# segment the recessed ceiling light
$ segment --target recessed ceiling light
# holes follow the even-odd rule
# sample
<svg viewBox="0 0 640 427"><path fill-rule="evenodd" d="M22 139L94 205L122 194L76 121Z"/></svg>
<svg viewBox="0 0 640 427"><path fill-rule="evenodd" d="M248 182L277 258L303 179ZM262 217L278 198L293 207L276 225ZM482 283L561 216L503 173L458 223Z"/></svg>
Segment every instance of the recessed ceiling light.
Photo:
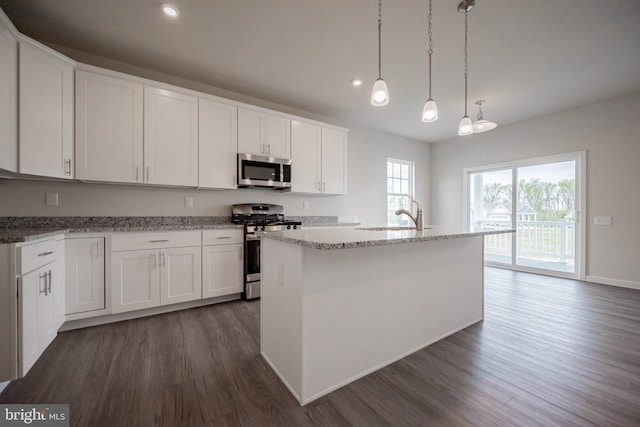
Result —
<svg viewBox="0 0 640 427"><path fill-rule="evenodd" d="M167 15L171 17L175 18L179 16L179 11L177 7L169 4L163 4L162 7L162 11Z"/></svg>
<svg viewBox="0 0 640 427"><path fill-rule="evenodd" d="M352 83L352 85L357 87L362 85L363 81L361 79L355 78L351 81Z"/></svg>

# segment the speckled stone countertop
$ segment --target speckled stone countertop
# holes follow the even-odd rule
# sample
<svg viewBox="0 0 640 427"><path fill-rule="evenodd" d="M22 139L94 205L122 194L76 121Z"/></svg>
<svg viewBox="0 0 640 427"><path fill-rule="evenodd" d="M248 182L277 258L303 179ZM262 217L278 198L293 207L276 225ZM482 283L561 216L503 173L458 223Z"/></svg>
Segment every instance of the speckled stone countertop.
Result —
<svg viewBox="0 0 640 427"><path fill-rule="evenodd" d="M383 227L375 228L338 229L318 230L309 229L261 233L263 238L281 241L315 249L328 250L366 247L449 239L508 233L514 232L514 230L506 230L479 232L468 232L435 226L420 232L413 229L402 228L398 229L387 229Z"/></svg>
<svg viewBox="0 0 640 427"><path fill-rule="evenodd" d="M176 216L98 217L0 217L0 244L26 242L71 233L102 233L125 232L167 231L240 228L244 226L231 223L231 217L225 216ZM285 217L289 220L297 220L302 222L307 226L331 226L346 225L337 222L337 216L308 216L304 217Z"/></svg>
<svg viewBox="0 0 640 427"><path fill-rule="evenodd" d="M69 233L102 233L125 232L167 231L242 228L241 225L232 224L229 217L159 217L0 217L0 243L15 243L26 242Z"/></svg>

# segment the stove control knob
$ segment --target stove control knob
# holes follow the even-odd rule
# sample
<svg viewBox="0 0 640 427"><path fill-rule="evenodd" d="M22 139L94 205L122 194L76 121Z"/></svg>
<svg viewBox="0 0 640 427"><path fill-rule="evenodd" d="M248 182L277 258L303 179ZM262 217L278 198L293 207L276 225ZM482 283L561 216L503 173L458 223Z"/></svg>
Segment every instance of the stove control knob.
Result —
<svg viewBox="0 0 640 427"><path fill-rule="evenodd" d="M263 231L265 231L265 226L262 226L261 229Z"/></svg>
<svg viewBox="0 0 640 427"><path fill-rule="evenodd" d="M297 225L293 225L293 228L294 230L297 229Z"/></svg>
<svg viewBox="0 0 640 427"><path fill-rule="evenodd" d="M259 229L258 225L257 227L256 225L254 228L254 231L258 231Z"/></svg>
<svg viewBox="0 0 640 427"><path fill-rule="evenodd" d="M290 230L291 229L291 225L287 225L287 230Z"/></svg>

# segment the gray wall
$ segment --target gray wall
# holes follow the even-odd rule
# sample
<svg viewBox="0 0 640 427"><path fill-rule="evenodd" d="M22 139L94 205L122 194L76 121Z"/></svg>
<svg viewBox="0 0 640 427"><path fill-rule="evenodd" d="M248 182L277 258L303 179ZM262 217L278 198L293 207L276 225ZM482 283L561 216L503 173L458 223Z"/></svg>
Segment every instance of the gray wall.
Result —
<svg viewBox="0 0 640 427"><path fill-rule="evenodd" d="M384 225L386 221L386 158L391 157L415 161L416 167L416 198L428 206L430 185L429 180L430 148L428 144L388 134L362 129L341 121L339 117L324 117L301 111L208 86L120 63L58 46L52 47L79 61L208 93L350 128L348 148L348 194L344 196L318 196L285 194L266 190L241 190L219 191L108 184L92 184L73 182L32 181L0 179L0 216L104 216L137 215L161 216L170 215L230 215L230 205L234 203L261 202L283 204L288 215L337 215L341 221L351 222L356 215L363 225ZM60 202L59 206L45 206L45 192L58 192ZM194 197L194 208L184 208L184 197ZM308 201L310 209L303 210L303 201ZM374 108L367 104L363 104L363 108Z"/></svg>
<svg viewBox="0 0 640 427"><path fill-rule="evenodd" d="M432 223L463 226L463 169L470 167L587 150L586 214L581 217L587 220L586 274L587 280L640 288L640 119L640 92L639 92L507 126L502 126L490 132L433 144L431 156L431 213ZM613 226L593 226L593 216L613 216Z"/></svg>

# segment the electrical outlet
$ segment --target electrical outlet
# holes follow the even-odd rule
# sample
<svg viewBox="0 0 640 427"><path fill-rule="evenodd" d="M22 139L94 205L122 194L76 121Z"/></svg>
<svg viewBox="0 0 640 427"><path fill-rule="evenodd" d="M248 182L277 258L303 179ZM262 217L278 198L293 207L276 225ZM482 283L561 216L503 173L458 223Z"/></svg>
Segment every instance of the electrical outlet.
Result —
<svg viewBox="0 0 640 427"><path fill-rule="evenodd" d="M59 204L59 200L58 193L46 193L46 205L51 205L56 206Z"/></svg>
<svg viewBox="0 0 640 427"><path fill-rule="evenodd" d="M310 208L309 202L307 201L303 201L303 209L305 210L309 210Z"/></svg>
<svg viewBox="0 0 640 427"><path fill-rule="evenodd" d="M193 197L185 197L184 203L185 201L185 207L188 208L192 208L194 205L194 201Z"/></svg>
<svg viewBox="0 0 640 427"><path fill-rule="evenodd" d="M598 216L594 217L594 225L599 225L608 226L612 225L612 217L610 216Z"/></svg>

